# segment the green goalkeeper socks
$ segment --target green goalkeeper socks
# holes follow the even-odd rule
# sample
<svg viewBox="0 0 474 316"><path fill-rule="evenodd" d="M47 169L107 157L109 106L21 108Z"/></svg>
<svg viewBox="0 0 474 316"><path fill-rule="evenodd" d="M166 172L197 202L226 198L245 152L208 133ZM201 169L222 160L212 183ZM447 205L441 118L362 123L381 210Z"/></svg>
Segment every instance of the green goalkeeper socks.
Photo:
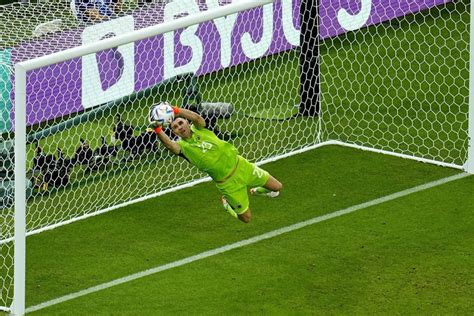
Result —
<svg viewBox="0 0 474 316"><path fill-rule="evenodd" d="M278 196L279 195L279 191L272 191L263 187L257 187L250 189L251 196L252 195L261 195L273 198Z"/></svg>
<svg viewBox="0 0 474 316"><path fill-rule="evenodd" d="M223 206L225 210L226 211L232 216L235 218L238 218L238 216L237 214L230 205L224 197L221 198Z"/></svg>
<svg viewBox="0 0 474 316"><path fill-rule="evenodd" d="M257 187L252 190L254 190L254 194L259 195L264 195L272 191L263 187Z"/></svg>

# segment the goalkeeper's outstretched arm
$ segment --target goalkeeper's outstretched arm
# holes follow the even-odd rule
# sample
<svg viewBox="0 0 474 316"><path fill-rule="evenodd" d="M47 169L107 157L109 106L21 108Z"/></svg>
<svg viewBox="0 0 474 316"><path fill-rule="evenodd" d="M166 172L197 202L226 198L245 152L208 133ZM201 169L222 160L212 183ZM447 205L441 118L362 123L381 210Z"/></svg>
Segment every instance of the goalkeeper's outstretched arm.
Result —
<svg viewBox="0 0 474 316"><path fill-rule="evenodd" d="M179 144L169 138L167 134L160 128L162 127L158 127L154 129L159 139L168 150L177 155L181 154L181 148Z"/></svg>

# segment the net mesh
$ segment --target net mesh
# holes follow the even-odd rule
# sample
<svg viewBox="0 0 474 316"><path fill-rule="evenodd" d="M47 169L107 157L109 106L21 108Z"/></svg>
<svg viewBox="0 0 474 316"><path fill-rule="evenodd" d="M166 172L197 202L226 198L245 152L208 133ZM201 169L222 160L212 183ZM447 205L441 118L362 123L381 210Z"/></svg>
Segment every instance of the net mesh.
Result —
<svg viewBox="0 0 474 316"><path fill-rule="evenodd" d="M468 127L469 51L469 13L467 1L457 1L426 8L432 1L421 1L409 8L416 14L410 14L336 37L326 39L321 46L321 65L324 112L325 137L359 145L462 166L467 160ZM386 9L386 15L400 8L396 7Z"/></svg>
<svg viewBox="0 0 474 316"><path fill-rule="evenodd" d="M467 159L468 71L469 16L468 1L420 1L410 4L393 0L382 1L383 6L364 0L357 5L327 0L319 7L319 33L300 36L300 1L283 0L273 4L119 47L28 72L27 81L28 144L27 149L27 231L31 232L93 214L206 177L184 159L170 154L147 129L147 116L150 106L163 100L200 113L217 136L232 143L250 161L257 162L332 140L458 165L462 165ZM144 5L124 3L120 14L114 15L100 23L80 22L65 3L41 3L23 7L12 5L9 13L3 9L1 18L9 20L7 27L25 25L2 40L9 65L29 59L202 11L231 1L200 1L178 0L153 2ZM1 240L2 293L0 305L8 307L12 301L13 207L7 200L1 208L2 231ZM300 96L311 98L314 105L318 98L314 88L300 85L314 74L315 61L310 60L302 70L300 40L314 42L319 53L321 91L319 116L308 115ZM2 104L5 111L3 129L4 161L12 161L12 117L13 89L9 88ZM46 26L42 35L32 36L38 25L59 19L63 20ZM14 81L11 74L2 77L5 88ZM36 18L16 19L21 10ZM50 7L56 8L41 14L35 13ZM5 189L4 197L11 196L11 189ZM308 23L317 23L313 13Z"/></svg>
<svg viewBox="0 0 474 316"><path fill-rule="evenodd" d="M0 40L0 48L10 47L36 39L46 41L45 46L52 46L56 43L61 43L63 48L72 47L78 44L70 41L74 39L74 30L84 28L93 24L127 15L135 15L141 17L141 27L161 23L163 19L163 12L165 5L172 1L168 0L120 1L122 0L103 1L110 4L110 10L103 14L94 21L84 17L85 7L80 5L84 1L64 0L36 1L32 0L25 3L17 2L0 6L0 32L2 36ZM31 52L26 52L24 58L31 58ZM43 56L47 51L35 53ZM93 8L88 9L100 9L98 5ZM95 1L96 5L101 1Z"/></svg>
<svg viewBox="0 0 474 316"><path fill-rule="evenodd" d="M14 142L9 139L7 135L3 135L0 139L0 240L0 268L1 272L0 281L0 308L7 308L12 299L13 289L13 242L9 239L14 225L13 216L11 216L11 212L8 208L12 206L13 202L14 177L13 170L14 166L13 153ZM11 90L11 84L10 79L13 74L13 69L10 64L8 58L8 54L1 53L0 56L0 93L1 117L3 122L0 125L3 130L9 127L6 123L9 117L10 103L10 94L7 92Z"/></svg>

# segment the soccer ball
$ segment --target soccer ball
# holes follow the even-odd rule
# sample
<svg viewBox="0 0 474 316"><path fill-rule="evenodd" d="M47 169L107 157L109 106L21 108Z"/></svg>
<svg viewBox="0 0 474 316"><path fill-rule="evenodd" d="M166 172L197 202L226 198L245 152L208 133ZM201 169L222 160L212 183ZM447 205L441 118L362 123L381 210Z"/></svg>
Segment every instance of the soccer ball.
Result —
<svg viewBox="0 0 474 316"><path fill-rule="evenodd" d="M150 110L149 117L150 122L158 122L161 126L165 127L169 126L174 119L174 113L173 109L169 103L165 102L160 102L160 103L153 105Z"/></svg>

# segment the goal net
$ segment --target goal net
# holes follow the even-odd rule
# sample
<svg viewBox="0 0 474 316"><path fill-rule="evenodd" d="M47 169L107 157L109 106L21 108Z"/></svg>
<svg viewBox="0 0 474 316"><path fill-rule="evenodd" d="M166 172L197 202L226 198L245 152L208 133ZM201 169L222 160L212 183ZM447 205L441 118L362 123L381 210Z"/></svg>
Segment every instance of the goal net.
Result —
<svg viewBox="0 0 474 316"><path fill-rule="evenodd" d="M468 146L469 78L469 1L424 0L415 2L395 1L382 1L376 4L371 1L361 1L363 7L330 8L326 10L336 10L339 27L331 28L325 27L331 23L322 16L321 38L326 38L321 45L322 102L324 111L323 121L325 138L416 158L420 160L461 168L466 162ZM335 36L345 29L357 30ZM359 28L364 23L372 26Z"/></svg>
<svg viewBox="0 0 474 316"><path fill-rule="evenodd" d="M261 163L324 145L337 144L392 154L461 169L468 161L469 125L469 1L426 0L411 2L397 0L321 1L319 7L307 0L280 0L258 7L216 16L199 24L188 22L206 12L249 5L252 1L177 0L156 2L128 8L98 21L78 22L77 12L69 11L67 19L48 12L47 19L29 25L22 38L9 39L3 52L4 68L0 63L3 117L1 147L5 173L2 188L0 262L2 270L0 308L10 311L14 292L14 200L13 147L16 128L15 107L26 105L26 233L34 234L209 179L186 161L169 153L148 129L147 115L151 105L164 101L200 113L216 136L232 143L250 161ZM19 79L6 70L17 64L25 69L25 99L19 99ZM124 39L123 45L106 45L115 39ZM253 7L264 1L253 1ZM157 200L157 212L162 211Z"/></svg>

